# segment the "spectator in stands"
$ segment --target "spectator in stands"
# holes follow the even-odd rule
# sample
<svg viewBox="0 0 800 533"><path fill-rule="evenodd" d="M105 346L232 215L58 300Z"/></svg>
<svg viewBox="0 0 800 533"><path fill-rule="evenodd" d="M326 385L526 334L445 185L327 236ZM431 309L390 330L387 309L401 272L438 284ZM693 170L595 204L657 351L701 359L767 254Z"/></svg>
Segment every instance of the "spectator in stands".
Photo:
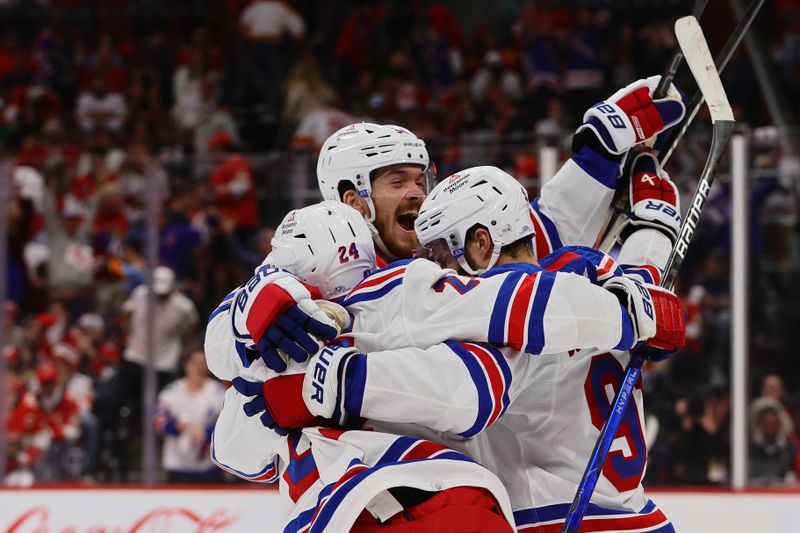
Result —
<svg viewBox="0 0 800 533"><path fill-rule="evenodd" d="M305 36L305 21L285 2L274 0L254 0L240 15L240 24L243 35L249 46L250 58L255 68L253 74L256 85L262 96L262 100L272 112L277 114L280 103L280 92L285 74L285 68L282 57L283 53L280 44L284 36L288 34L297 42Z"/></svg>
<svg viewBox="0 0 800 533"><path fill-rule="evenodd" d="M100 441L99 423L92 411L94 400L94 384L90 377L79 371L81 360L81 353L73 346L65 342L60 342L53 347L53 360L59 370L59 384L78 406L78 417L85 450L84 464L82 469L83 473L89 476L93 475L99 451ZM85 324L94 320L89 313L82 317Z"/></svg>
<svg viewBox="0 0 800 533"><path fill-rule="evenodd" d="M512 102L519 101L522 97L522 81L518 73L503 63L503 56L499 50L491 50L486 52L483 65L475 74L471 82L471 96L476 103L483 104L491 98L490 91L497 89L501 92L503 97Z"/></svg>
<svg viewBox="0 0 800 533"><path fill-rule="evenodd" d="M183 130L193 130L199 122L203 109L204 100L203 95L203 87L207 77L213 75L207 70L203 50L192 50L187 63L178 67L174 72L172 92L173 98L172 116L179 128Z"/></svg>
<svg viewBox="0 0 800 533"><path fill-rule="evenodd" d="M155 310L154 352L153 357L156 374L157 390L161 390L174 379L178 369L180 355L186 344L195 334L198 321L198 314L193 302L176 288L175 273L167 267L159 266L153 270L153 291L156 295ZM103 412L102 426L118 437L120 424L124 423L119 414L123 408L129 409L129 424L137 426L140 419L144 380L144 372L147 361L148 287L140 284L123 306L128 325L126 343L122 360L118 367L110 408ZM120 471L126 476L128 468L130 440L123 438L113 448L117 460L121 462Z"/></svg>
<svg viewBox="0 0 800 533"><path fill-rule="evenodd" d="M167 173L159 166L152 159L147 145L141 142L133 142L128 146L123 163L119 172L119 181L125 201L125 213L132 228L140 228L144 223L145 219L147 202L151 200L149 194L157 193L155 201L162 202L169 197L169 179ZM149 180L153 176L156 186L151 186Z"/></svg>
<svg viewBox="0 0 800 533"><path fill-rule="evenodd" d="M129 224L124 208L124 199L120 185L116 183L109 183L102 186L98 192L97 197L98 203L94 221L94 246L97 251L107 253L120 248L121 243L128 234Z"/></svg>
<svg viewBox="0 0 800 533"><path fill-rule="evenodd" d="M237 236L244 242L248 242L259 225L259 217L253 172L248 161L234 149L232 136L221 130L209 139L208 145L218 165L209 178L213 190L217 208L223 217L235 219Z"/></svg>
<svg viewBox="0 0 800 533"><path fill-rule="evenodd" d="M93 281L94 254L91 244L91 233L94 220L95 208L93 201L88 210L84 209L76 202L67 201L59 214L52 193L48 193L45 202L44 215L47 233L49 253L48 270L48 283L55 296L72 300L85 299Z"/></svg>
<svg viewBox="0 0 800 533"><path fill-rule="evenodd" d="M791 416L785 405L786 399L785 389L783 380L778 374L768 374L762 379L761 392L760 396L752 401L750 405L750 422L753 432L758 424L758 415L767 407L774 409L779 418L782 432L788 436L793 435L795 429L793 421Z"/></svg>
<svg viewBox="0 0 800 533"><path fill-rule="evenodd" d="M557 97L553 97L548 100L546 107L546 115L540 120L536 122L534 129L535 134L540 141L551 143L556 146L563 142L566 137L565 121L565 111L563 103L561 99Z"/></svg>
<svg viewBox="0 0 800 533"><path fill-rule="evenodd" d="M44 423L44 416L33 391L29 390L21 377L16 373L9 370L5 374L6 396L2 399L6 404L7 418L4 422L7 442L7 456L4 458L7 476L3 481L6 485L21 486L31 486L35 480L31 469L41 458L49 445L50 439L48 430Z"/></svg>
<svg viewBox="0 0 800 533"><path fill-rule="evenodd" d="M212 462L209 453L210 437L224 398L225 389L219 382L208 377L208 372L203 351L195 348L183 360L184 377L172 383L159 394L156 423L157 431L164 435L162 462L169 483L198 483L219 481L221 472Z"/></svg>
<svg viewBox="0 0 800 533"><path fill-rule="evenodd" d="M254 239L257 252L247 247L247 243L243 243L237 238L235 233L236 225L235 220L230 218L223 218L220 222L220 226L225 240L226 250L229 257L245 267L245 272L251 272L261 264L272 249L271 241L275 233L275 229L270 227L259 230Z"/></svg>
<svg viewBox="0 0 800 533"><path fill-rule="evenodd" d="M290 124L295 126L305 117L316 109L325 106L335 99L336 93L324 78L315 57L310 53L306 53L295 61L290 70L283 87L284 93L284 101L282 119Z"/></svg>
<svg viewBox="0 0 800 533"><path fill-rule="evenodd" d="M198 179L205 179L213 170L215 166L209 145L211 138L218 133L224 133L230 136L233 146L242 147L243 143L236 121L229 106L225 102L220 94L219 84L216 79L209 78L203 86L203 102L202 111L194 131L193 143L195 163L194 167L194 177Z"/></svg>
<svg viewBox="0 0 800 533"><path fill-rule="evenodd" d="M192 185L184 182L181 187L175 187L160 217L159 261L174 271L176 278L183 283L191 281L201 266L198 262L198 258L204 250L203 234L192 222L192 216L200 207L195 189Z"/></svg>
<svg viewBox="0 0 800 533"><path fill-rule="evenodd" d="M65 454L69 454L68 448L76 444L81 435L80 407L61 381L59 367L49 361L42 361L37 365L36 374L38 388L35 395L42 419L45 434L49 439L49 444L44 450L44 456L34 469L36 479L51 480L61 480L78 475L81 470L64 459Z"/></svg>
<svg viewBox="0 0 800 533"><path fill-rule="evenodd" d="M750 442L750 465L749 484L763 486L780 486L796 482L797 478L794 468L797 452L782 427L779 411L773 406L765 406L756 415L756 428Z"/></svg>
<svg viewBox="0 0 800 533"><path fill-rule="evenodd" d="M105 330L105 321L98 313L90 312L80 316L76 324L67 332L67 339L75 348L79 355L79 360L80 364L92 369L96 360L100 357L98 352L102 341Z"/></svg>
<svg viewBox="0 0 800 533"><path fill-rule="evenodd" d="M337 60L341 70L340 75L341 81L340 85L346 85L345 80L355 79L355 72L377 66L381 60L381 39L384 34L384 23L387 15L385 6L375 3L364 2L358 5L349 13L346 21L339 31L333 50L332 59Z"/></svg>
<svg viewBox="0 0 800 533"><path fill-rule="evenodd" d="M355 122L355 118L351 116L332 101L328 101L325 105L318 107L309 113L302 119L294 133L291 143L293 149L307 151L316 155L324 142L332 133L349 124Z"/></svg>
<svg viewBox="0 0 800 533"><path fill-rule="evenodd" d="M91 132L99 128L107 129L113 132L120 132L127 117L127 108L123 95L118 92L113 92L109 90L107 82L104 76L96 73L92 78L90 85L78 95L76 114L76 118L83 132Z"/></svg>
<svg viewBox="0 0 800 533"><path fill-rule="evenodd" d="M158 389L163 389L166 384L173 379L178 369L179 358L185 344L195 334L198 321L198 314L193 302L177 289L174 272L166 266L155 267L153 274L153 291L156 295L156 323L154 359L158 377ZM122 394L127 394L124 399L139 398L140 395L130 393L141 385L142 372L147 360L147 286L139 285L122 308L130 317L127 342L120 368L119 387Z"/></svg>

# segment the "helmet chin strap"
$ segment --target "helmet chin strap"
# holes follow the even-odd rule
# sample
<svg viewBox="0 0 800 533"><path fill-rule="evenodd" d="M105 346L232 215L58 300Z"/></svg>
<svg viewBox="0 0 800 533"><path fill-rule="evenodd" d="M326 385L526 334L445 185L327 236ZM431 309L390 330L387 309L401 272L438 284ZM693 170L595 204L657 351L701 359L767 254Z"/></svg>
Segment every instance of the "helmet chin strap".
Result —
<svg viewBox="0 0 800 533"><path fill-rule="evenodd" d="M488 264L485 268L473 269L467 262L465 254L463 254L457 258L460 267L469 274L475 276L480 275L491 269L496 264L499 259L502 247L501 243L494 243L492 254Z"/></svg>
<svg viewBox="0 0 800 533"><path fill-rule="evenodd" d="M376 227L371 221L367 221L367 225L371 233L379 255L385 259L387 263L393 262L400 259L390 252L384 243Z"/></svg>
<svg viewBox="0 0 800 533"><path fill-rule="evenodd" d="M383 241L378 230L374 224L374 221L376 217L374 204L371 197L364 198L368 206L369 217L365 219L377 249L378 254L384 258L388 264L399 259L394 253L390 252L388 248Z"/></svg>

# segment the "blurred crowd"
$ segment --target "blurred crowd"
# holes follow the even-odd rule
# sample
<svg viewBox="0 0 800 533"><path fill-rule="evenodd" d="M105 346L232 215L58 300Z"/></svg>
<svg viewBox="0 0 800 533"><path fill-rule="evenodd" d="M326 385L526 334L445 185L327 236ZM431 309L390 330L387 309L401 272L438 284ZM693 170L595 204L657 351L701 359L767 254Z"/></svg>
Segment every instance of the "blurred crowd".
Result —
<svg viewBox="0 0 800 533"><path fill-rule="evenodd" d="M138 479L142 426L143 368L152 349L159 397L155 426L163 441L162 464L168 481L219 481L208 459L208 432L222 388L208 376L198 349L207 315L268 254L272 229L288 208L316 200L315 153L328 134L356 120L401 124L426 140L441 177L476 163L505 167L536 194L539 172L538 147L549 144L568 158L570 134L589 105L639 77L660 73L675 45L670 24L686 7L678 0L552 2L548 1L455 2L210 0L161 3L126 0L6 0L0 3L0 137L12 181L8 195L8 298L4 310L9 482ZM753 352L751 428L752 483L791 484L796 479L800 400L789 354L797 335L789 325L800 315L791 278L798 273L796 193L800 165L775 132L744 48L733 57L724 77L738 119L755 127L753 162L759 172L751 196L752 306ZM729 254L730 200L724 169L678 286L689 312L689 346L670 361L652 366L645 374L649 418L650 484L725 484L729 479ZM777 86L791 95L800 89L800 8L791 0L768 1L758 23ZM697 176L707 154L708 129L692 128L669 165L673 176ZM706 28L712 48L718 49L735 23L727 3L711 3L705 16L721 23ZM784 121L800 124L798 102L790 98ZM686 201L693 181L678 179ZM158 309L158 323L149 320L151 305ZM161 266L148 275L149 256ZM146 282L157 295L148 303ZM687 84L687 73L680 72L677 85Z"/></svg>

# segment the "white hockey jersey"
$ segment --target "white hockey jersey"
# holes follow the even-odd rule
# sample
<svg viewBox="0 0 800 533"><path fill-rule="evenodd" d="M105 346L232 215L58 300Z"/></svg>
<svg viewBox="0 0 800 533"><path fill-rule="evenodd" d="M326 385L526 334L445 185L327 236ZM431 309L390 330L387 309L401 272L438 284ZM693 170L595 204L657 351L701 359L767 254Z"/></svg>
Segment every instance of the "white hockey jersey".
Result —
<svg viewBox="0 0 800 533"><path fill-rule="evenodd" d="M541 271L529 276L514 271L483 279L462 277L429 261L421 259L397 263L368 277L341 301L353 315L353 329L346 337L363 351L412 346L426 347L451 339L472 339L513 345L532 353L564 351L568 348L601 346L608 349L633 343L630 321L616 297L580 276ZM294 479L290 473L301 469L287 442L262 426L258 418L248 419L241 408L246 399L230 389L212 439L213 461L223 468L252 481L272 481L279 477L285 493L313 491L318 497L307 496L315 502L319 500L319 492L332 482L309 485L305 477ZM234 340L230 325L230 314L237 309L231 294L212 315L206 334L206 355L209 367L218 378L229 380L238 375L252 380L266 380L270 375L262 361L249 362L242 344ZM508 499L500 483L490 484L495 475L469 467L470 472L460 472L466 467L460 465L422 469L433 474L448 472L463 484L488 488L500 502ZM359 508L351 506L336 511L341 523L356 519L360 511L374 498L381 496L382 487L362 501ZM323 437L311 438L304 429L302 442L311 448L311 455L315 457ZM287 525L304 511L299 497L286 517ZM344 447L339 453L345 458L354 452L339 439L327 447ZM398 439L396 435L380 435L370 432L361 442L374 437L378 448L382 438ZM434 482L424 475L419 481L449 486L450 478L436 478ZM395 475L396 486L413 486ZM334 463L340 467L348 465L353 458ZM293 363L287 371L298 371ZM369 468L381 465L365 463ZM430 461L448 460L435 457ZM333 470L343 475L345 470Z"/></svg>
<svg viewBox="0 0 800 533"><path fill-rule="evenodd" d="M376 430L430 439L470 455L499 476L510 493L518 531L560 531L584 469L621 382L629 357L626 352L589 349L533 357L512 348L453 341L429 347L371 351L364 359L363 398L347 403ZM675 531L663 513L645 497L641 482L647 465L641 385L638 386L618 432L594 493L581 531ZM565 250L542 263L548 268L583 270L589 258L588 276L598 282L623 273L649 283L658 282L659 270L644 258L663 268L670 246L668 239L652 229L633 233L620 255L624 268L618 268L610 257L581 250ZM517 264L490 270L491 278L506 270L535 275L541 269L531 264Z"/></svg>
<svg viewBox="0 0 800 533"><path fill-rule="evenodd" d="M459 338L508 344L533 352L558 351L580 345L614 347L627 341L625 319L614 296L576 276L544 274L522 278L514 273L489 279L463 278L423 260L396 264L370 277L344 300L356 319L350 339L356 339L360 349L367 351L389 343L392 347L429 346L448 339ZM290 495L284 515L287 531L300 531L312 526L314 510L325 498L323 493L357 456L370 469L384 464L375 460L404 437L374 432L348 432L334 436L327 430L309 428L286 439L263 427L257 418L246 418L241 407L247 400L230 388L212 440L212 457L218 465L248 480L270 482L280 478L282 495ZM543 191L543 198L532 203L532 217L538 230L536 250L542 255L565 242L593 244L611 198L618 168L591 162L585 155L567 163ZM210 318L206 334L206 352L210 370L219 378L229 380L238 375L250 379L266 379L269 375L262 362L249 363L243 345L233 342L229 318L235 291L227 296ZM495 495L510 520L510 509L505 491L491 474L462 459L459 463L435 456L402 479L396 473L410 465L393 465L395 486L419 486L414 483L428 483L435 488L462 485L485 487ZM350 524L358 516L353 510L368 508L377 516L380 508L391 509L383 489L374 489L346 507L332 506L338 525ZM381 323L359 319L384 306L391 311L373 315ZM579 197L567 195L567 189L587 191ZM307 456L314 459L314 468L309 467ZM444 460L450 463L441 467L433 465ZM545 309L548 318L540 320Z"/></svg>
<svg viewBox="0 0 800 533"><path fill-rule="evenodd" d="M212 437L211 455L214 462L223 469L247 480L268 483L279 481L282 498L281 520L284 533L298 532L348 531L365 509L382 520L387 519L403 509L387 489L394 487L411 487L427 491L439 491L462 486L482 487L492 493L509 523L514 521L507 492L497 476L467 456L430 441L374 431L344 430L320 427L306 428L283 437L263 426L257 417L245 417L242 407L249 400L230 387Z"/></svg>
<svg viewBox="0 0 800 533"><path fill-rule="evenodd" d="M610 204L613 198L617 180L620 172L619 164L606 160L587 148L583 148L565 163L553 177L542 188L540 197L535 198L532 204L532 217L535 229L534 247L537 258L543 258L564 245L577 246L594 246L598 236L603 227Z"/></svg>

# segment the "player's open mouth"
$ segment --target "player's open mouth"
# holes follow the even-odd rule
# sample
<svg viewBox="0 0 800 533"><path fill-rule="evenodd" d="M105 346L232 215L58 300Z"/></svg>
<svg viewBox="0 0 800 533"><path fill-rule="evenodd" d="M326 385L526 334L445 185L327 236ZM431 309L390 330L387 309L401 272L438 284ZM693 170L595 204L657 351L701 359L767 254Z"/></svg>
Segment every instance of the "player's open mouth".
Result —
<svg viewBox="0 0 800 533"><path fill-rule="evenodd" d="M414 223L418 216L418 211L406 211L401 213L397 216L396 220L399 226L404 230L410 232L414 232Z"/></svg>

